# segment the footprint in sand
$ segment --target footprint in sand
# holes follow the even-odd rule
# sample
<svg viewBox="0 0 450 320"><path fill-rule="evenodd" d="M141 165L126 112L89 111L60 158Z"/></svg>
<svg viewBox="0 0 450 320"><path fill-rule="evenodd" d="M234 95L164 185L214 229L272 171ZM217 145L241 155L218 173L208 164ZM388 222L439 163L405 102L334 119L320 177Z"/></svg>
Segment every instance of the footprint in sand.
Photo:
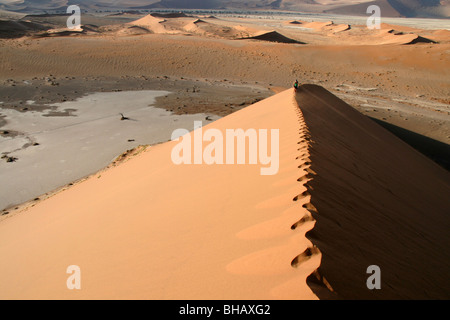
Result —
<svg viewBox="0 0 450 320"><path fill-rule="evenodd" d="M310 168L311 164L312 163L307 161L298 166L299 169L305 169Z"/></svg>
<svg viewBox="0 0 450 320"><path fill-rule="evenodd" d="M302 159L306 157L310 155L307 153L303 153L303 154L297 157L296 156L296 160L304 160Z"/></svg>
<svg viewBox="0 0 450 320"><path fill-rule="evenodd" d="M311 180L313 180L307 176L309 175L304 175L296 180L299 182L303 182L305 183Z"/></svg>
<svg viewBox="0 0 450 320"><path fill-rule="evenodd" d="M311 203L307 203L301 206L309 211L309 212L314 213L318 213L318 211L316 207Z"/></svg>
<svg viewBox="0 0 450 320"><path fill-rule="evenodd" d="M292 226L295 225L300 226L300 221L306 222L313 219L309 219L309 213L307 212L304 213L304 217L300 220L298 220L303 211L297 206L293 206L281 212L280 215L274 218L251 226L243 230L236 234L236 237L240 239L248 240L267 239L280 237L291 236L291 230L293 230Z"/></svg>
<svg viewBox="0 0 450 320"><path fill-rule="evenodd" d="M305 191L298 195L293 198L293 201L297 201L311 195L306 189Z"/></svg>
<svg viewBox="0 0 450 320"><path fill-rule="evenodd" d="M315 221L313 217L308 213L301 218L301 219L295 223L291 225L291 230L295 230L299 227L305 224L306 222Z"/></svg>
<svg viewBox="0 0 450 320"><path fill-rule="evenodd" d="M309 155L307 155L305 156L300 159L297 159L302 161L302 163L306 162L311 163L311 158L310 160Z"/></svg>
<svg viewBox="0 0 450 320"><path fill-rule="evenodd" d="M309 247L303 252L292 260L291 265L292 267L296 268L303 263L311 258L311 257L320 253L319 249L317 247L313 246L314 247Z"/></svg>
<svg viewBox="0 0 450 320"><path fill-rule="evenodd" d="M317 175L317 173L309 167L308 167L304 169L302 169L306 172L308 173L306 174L313 175Z"/></svg>

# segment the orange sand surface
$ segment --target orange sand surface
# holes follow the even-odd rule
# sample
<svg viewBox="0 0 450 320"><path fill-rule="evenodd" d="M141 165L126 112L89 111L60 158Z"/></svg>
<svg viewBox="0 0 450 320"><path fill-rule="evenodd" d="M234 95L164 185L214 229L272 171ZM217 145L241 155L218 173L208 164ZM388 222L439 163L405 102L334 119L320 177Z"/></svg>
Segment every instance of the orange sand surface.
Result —
<svg viewBox="0 0 450 320"><path fill-rule="evenodd" d="M296 181L307 174L306 169L298 167L308 158L308 148L306 142L299 143L306 129L292 91L287 90L204 127L222 130L235 128L280 129L280 165L278 174L271 176L260 175L260 165L173 165L170 154L177 141L158 145L122 164L93 176L85 181L1 222L0 227L0 299L30 299L244 299L318 299L306 284L306 278L320 265L320 253L304 235L314 226L309 211L301 206L309 202L310 196L297 196L306 190L305 181ZM68 290L66 268L74 264L81 268L81 290Z"/></svg>

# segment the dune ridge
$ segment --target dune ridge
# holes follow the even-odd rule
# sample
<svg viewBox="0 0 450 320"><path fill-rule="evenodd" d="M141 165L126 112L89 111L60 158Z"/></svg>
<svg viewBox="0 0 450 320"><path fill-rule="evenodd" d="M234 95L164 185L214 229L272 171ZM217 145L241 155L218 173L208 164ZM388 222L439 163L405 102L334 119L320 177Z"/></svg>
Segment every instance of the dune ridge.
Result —
<svg viewBox="0 0 450 320"><path fill-rule="evenodd" d="M392 29L383 29L379 32L378 36L380 40L376 44L384 45L389 44L406 45L420 43L436 43L435 41L425 38L417 34L413 33L404 33L403 31L399 31Z"/></svg>
<svg viewBox="0 0 450 320"><path fill-rule="evenodd" d="M334 33L339 33L345 31L351 30L351 26L347 24L336 24L332 21L322 22L318 21L314 21L314 22L303 23L299 22L291 22L291 24L301 24L303 28L313 29L316 31L322 31Z"/></svg>
<svg viewBox="0 0 450 320"><path fill-rule="evenodd" d="M450 244L448 215L450 184L449 173L332 94L318 85L302 85L296 94L291 88L187 134L191 140L210 128L224 133L227 129L280 129L279 174L262 177L259 165L175 165L170 159L176 140L138 151L137 155L50 197L0 222L0 298L17 299L239 299L377 299L448 298L450 254L446 250ZM82 291L71 291L64 287L68 276L65 272L68 265L79 265L82 271ZM383 290L369 290L366 285L368 266L380 266Z"/></svg>
<svg viewBox="0 0 450 320"><path fill-rule="evenodd" d="M333 25L333 21L328 21L324 22L318 21L313 21L315 22L310 22L302 24L302 27L307 28L318 30L320 30L326 27L329 27Z"/></svg>
<svg viewBox="0 0 450 320"><path fill-rule="evenodd" d="M287 37L275 31L270 31L272 32L261 32L257 35L252 36L243 38L240 38L240 40L248 39L251 40L259 40L264 41L281 43L294 44L305 44L304 42L298 41Z"/></svg>
<svg viewBox="0 0 450 320"><path fill-rule="evenodd" d="M208 24L208 23L200 19L195 19L193 20L184 26L184 29L189 32L193 32L198 33L198 32L203 33L203 34L207 32L201 28L200 25L203 24Z"/></svg>
<svg viewBox="0 0 450 320"><path fill-rule="evenodd" d="M163 23L166 22L166 19L155 17L150 14L142 18L127 24L129 26L134 26L143 27L148 29L155 33L165 33L168 31L167 30Z"/></svg>

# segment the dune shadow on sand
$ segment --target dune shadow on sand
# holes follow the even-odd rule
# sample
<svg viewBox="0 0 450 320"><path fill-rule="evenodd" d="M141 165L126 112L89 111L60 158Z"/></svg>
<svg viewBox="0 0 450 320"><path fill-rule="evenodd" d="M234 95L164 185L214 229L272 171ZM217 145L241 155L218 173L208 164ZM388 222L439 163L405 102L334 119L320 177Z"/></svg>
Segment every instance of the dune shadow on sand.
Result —
<svg viewBox="0 0 450 320"><path fill-rule="evenodd" d="M311 166L306 188L311 195L311 204L317 210L309 210L316 223L314 228L305 235L322 253L320 267L308 277L307 282L313 292L321 299L445 299L449 297L448 287L450 280L447 276L450 255L446 249L450 243L448 213L450 185L449 173L422 155L381 126L323 88L315 85L301 85L296 97L311 138L309 149ZM375 265L381 269L381 290L370 290L366 283L369 279L368 268ZM420 145L431 141L410 132L408 137ZM402 135L409 132L399 130Z"/></svg>
<svg viewBox="0 0 450 320"><path fill-rule="evenodd" d="M48 30L49 28L39 24L28 21L22 21L19 20L15 21L0 21L0 39L13 39L20 38L24 36L28 35L34 32L39 32Z"/></svg>
<svg viewBox="0 0 450 320"><path fill-rule="evenodd" d="M434 161L445 169L450 171L450 145L422 135L398 126L389 123L384 121L369 117L372 120L383 127L408 144L415 149Z"/></svg>
<svg viewBox="0 0 450 320"><path fill-rule="evenodd" d="M251 37L241 38L237 39L240 40L256 40L263 41L280 43L293 44L306 44L306 43L289 38L275 31L271 31L273 32L268 32L263 34Z"/></svg>

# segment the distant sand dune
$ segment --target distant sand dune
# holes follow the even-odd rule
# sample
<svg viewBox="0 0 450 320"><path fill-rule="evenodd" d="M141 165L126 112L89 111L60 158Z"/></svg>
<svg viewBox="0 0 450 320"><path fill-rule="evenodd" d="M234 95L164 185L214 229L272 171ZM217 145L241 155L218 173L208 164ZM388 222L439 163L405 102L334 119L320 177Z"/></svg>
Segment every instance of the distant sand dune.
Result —
<svg viewBox="0 0 450 320"><path fill-rule="evenodd" d="M305 22L294 20L292 21L288 21L284 22L284 24L289 25L300 25L304 23Z"/></svg>
<svg viewBox="0 0 450 320"><path fill-rule="evenodd" d="M27 14L21 13L19 13L11 11L4 10L0 9L0 18L3 19L20 19L25 17L26 15Z"/></svg>
<svg viewBox="0 0 450 320"><path fill-rule="evenodd" d="M190 16L182 12L164 13L158 13L154 12L156 13L151 13L151 16L159 18L183 18L188 17Z"/></svg>
<svg viewBox="0 0 450 320"><path fill-rule="evenodd" d="M208 23L200 19L197 19L192 23L197 24L206 24Z"/></svg>
<svg viewBox="0 0 450 320"><path fill-rule="evenodd" d="M350 29L350 25L346 24L334 24L333 21L322 22L316 21L317 22L302 23L302 27L305 28L313 29L317 31L326 31L330 32L335 33L346 31Z"/></svg>
<svg viewBox="0 0 450 320"><path fill-rule="evenodd" d="M301 27L314 29L316 30L320 30L324 28L324 27L328 27L333 25L333 23L332 21L322 22L317 21L313 22L305 23Z"/></svg>
<svg viewBox="0 0 450 320"><path fill-rule="evenodd" d="M336 33L346 31L351 29L350 25L346 24L342 24L336 25L332 24L334 25L325 27L325 29L330 31L334 33Z"/></svg>
<svg viewBox="0 0 450 320"><path fill-rule="evenodd" d="M99 34L101 29L95 25L91 25L87 24L89 25L82 25L78 28L70 29L66 27L62 28L49 29L44 32L40 33L34 34L34 37L38 38L43 37L61 37L79 35L88 35Z"/></svg>
<svg viewBox="0 0 450 320"><path fill-rule="evenodd" d="M154 33L153 31L146 28L142 26L129 26L128 28L124 28L118 31L118 35L138 35Z"/></svg>
<svg viewBox="0 0 450 320"><path fill-rule="evenodd" d="M449 38L450 38L450 30L437 30L433 32L435 33L433 34L441 36L445 36Z"/></svg>
<svg viewBox="0 0 450 320"><path fill-rule="evenodd" d="M378 29L371 32L364 26L344 24L336 24L332 21L318 21L308 22L295 20L281 22L282 28L268 29L268 26L260 23L248 22L240 24L231 20L189 15L182 13L152 13L134 21L123 24L123 19L129 19L136 14L131 14L118 20L94 17L89 17L90 25L83 26L83 30L68 30L65 25L65 15L46 15L28 16L34 20L34 25L26 21L7 21L0 22L0 37L7 38L19 38L24 36L47 37L60 37L77 35L100 36L127 36L152 34L197 36L208 38L233 40L238 39L244 39L283 43L313 44L378 45L399 45L425 43L450 42L450 37L443 33L435 33L404 26L396 26L384 23L381 26L381 33L386 37L382 39L377 35ZM53 20L46 21L47 16ZM61 26L56 29L55 25Z"/></svg>
<svg viewBox="0 0 450 320"><path fill-rule="evenodd" d="M419 29L406 26L396 25L389 24L385 23L381 23L381 29L394 29L403 32L420 32L421 30Z"/></svg>
<svg viewBox="0 0 450 320"><path fill-rule="evenodd" d="M167 20L163 19L154 17L150 15L147 15L147 16L127 24L127 25L143 27L147 29L152 31L154 33L165 33L168 31L167 30L163 24Z"/></svg>
<svg viewBox="0 0 450 320"><path fill-rule="evenodd" d="M241 26L228 26L205 21L200 19L194 19L183 26L183 30L194 34L198 34L203 35L208 37L228 39L235 39L247 37L253 32L258 32L259 30Z"/></svg>
<svg viewBox="0 0 450 320"><path fill-rule="evenodd" d="M385 29L380 31L380 33L378 36L380 40L376 43L382 45L387 44L404 45L422 43L435 43L435 41L423 37L413 33L405 33L401 31L397 31L392 29Z"/></svg>
<svg viewBox="0 0 450 320"><path fill-rule="evenodd" d="M438 41L439 42L450 42L450 30L438 30L434 31L432 36L434 40Z"/></svg>
<svg viewBox="0 0 450 320"><path fill-rule="evenodd" d="M37 23L32 22L28 21L14 20L10 20L4 21L0 20L0 38L18 38L32 33L44 31L49 29L49 28Z"/></svg>
<svg viewBox="0 0 450 320"><path fill-rule="evenodd" d="M200 33L206 33L206 31L200 27L203 25L208 25L208 23L200 19L195 19L184 26L184 29L189 32Z"/></svg>
<svg viewBox="0 0 450 320"><path fill-rule="evenodd" d="M262 34L245 38L240 38L242 39L246 39L257 40L282 43L301 44L306 44L304 43L287 37L275 31L271 31L271 32L262 33Z"/></svg>

